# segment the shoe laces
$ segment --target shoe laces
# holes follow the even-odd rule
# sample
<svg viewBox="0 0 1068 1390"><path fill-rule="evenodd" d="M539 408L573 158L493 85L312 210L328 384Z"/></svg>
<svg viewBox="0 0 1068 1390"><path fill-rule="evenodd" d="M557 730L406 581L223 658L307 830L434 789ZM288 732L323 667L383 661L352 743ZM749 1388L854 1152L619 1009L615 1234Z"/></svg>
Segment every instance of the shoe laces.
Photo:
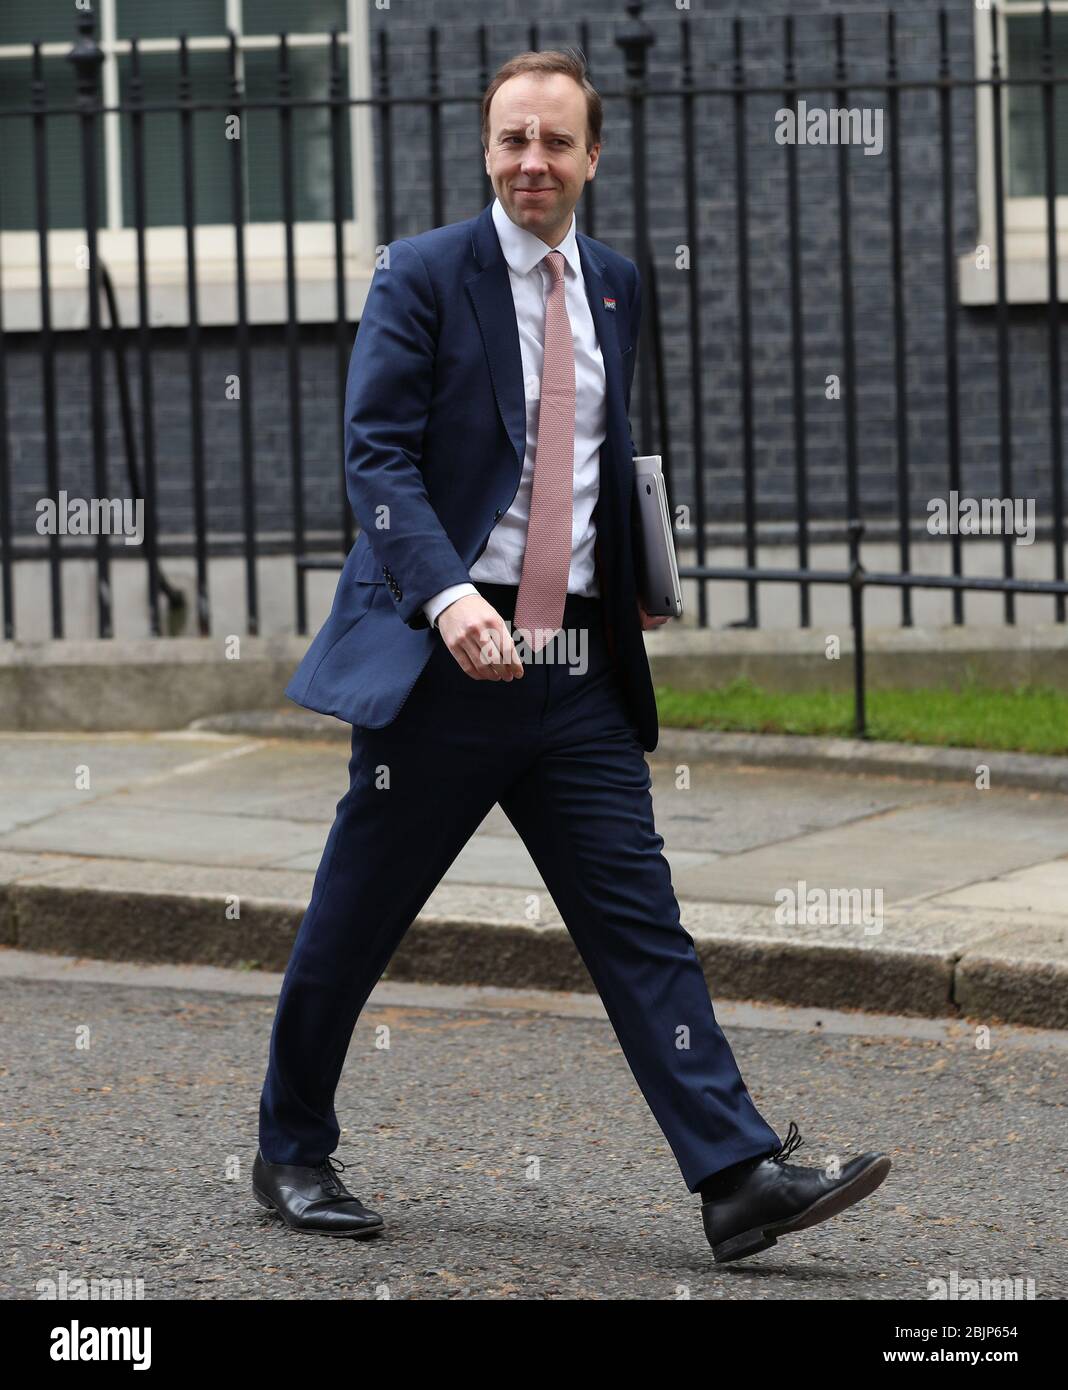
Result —
<svg viewBox="0 0 1068 1390"><path fill-rule="evenodd" d="M795 1123L791 1120L786 1139L777 1152L769 1156L770 1160L780 1164L786 1162L790 1157L804 1142Z"/></svg>
<svg viewBox="0 0 1068 1390"><path fill-rule="evenodd" d="M332 1156L328 1156L316 1169L317 1174L320 1178L323 1188L332 1195L341 1197L347 1195L346 1190L338 1177L338 1173L345 1170L346 1165L339 1160L335 1160Z"/></svg>

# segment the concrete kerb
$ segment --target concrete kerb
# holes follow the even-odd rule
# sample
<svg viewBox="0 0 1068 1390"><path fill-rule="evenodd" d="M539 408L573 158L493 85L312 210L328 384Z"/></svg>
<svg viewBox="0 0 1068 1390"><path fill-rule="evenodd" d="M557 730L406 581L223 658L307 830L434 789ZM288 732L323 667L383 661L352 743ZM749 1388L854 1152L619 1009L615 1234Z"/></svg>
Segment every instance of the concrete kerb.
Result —
<svg viewBox="0 0 1068 1390"><path fill-rule="evenodd" d="M833 939L789 940L763 920L749 924L745 917L759 911L727 904L683 902L683 923L693 937L714 997L934 1017L973 1016L982 1020L1049 1028L1068 1028L1068 945L1055 927L1036 925L1034 941L1023 951L979 922L912 910L901 931L902 947L869 940L852 944ZM226 898L194 888L186 893L152 891L152 864L138 866L146 887L107 888L83 881L69 862L65 872L52 872L46 863L0 887L0 940L19 949L83 957L155 963L200 964L282 972L307 903L303 900L242 897L238 920L228 919ZM441 915L426 911L416 920L390 964L386 979L424 983L590 992L593 984L566 930L557 924L539 925L477 913Z"/></svg>

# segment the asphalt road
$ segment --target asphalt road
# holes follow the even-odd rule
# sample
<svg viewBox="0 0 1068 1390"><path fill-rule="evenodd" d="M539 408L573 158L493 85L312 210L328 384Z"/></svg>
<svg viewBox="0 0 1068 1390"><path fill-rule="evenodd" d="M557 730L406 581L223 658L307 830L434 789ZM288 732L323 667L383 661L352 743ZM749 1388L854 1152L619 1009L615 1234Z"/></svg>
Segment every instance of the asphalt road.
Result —
<svg viewBox="0 0 1068 1390"><path fill-rule="evenodd" d="M1032 1279L1036 1299L1059 1299L1068 1292L1066 1104L1068 1100L1068 1035L996 1028L985 1051L965 1024L717 1004L753 1096L781 1136L795 1119L806 1142L793 1161L822 1163L828 1154L880 1148L894 1159L890 1178L871 1198L837 1218L736 1265L716 1267L703 1235L697 1199L689 1194L595 999L381 985L357 1026L338 1097L346 1183L386 1219L386 1234L370 1243L292 1234L253 1202L247 1181L256 1146L257 1106L278 977L218 970L83 963L0 950L0 1091L6 1220L0 1259L0 1293L7 1299L37 1298L39 1280L141 1278L147 1299L928 1299L928 1279Z"/></svg>

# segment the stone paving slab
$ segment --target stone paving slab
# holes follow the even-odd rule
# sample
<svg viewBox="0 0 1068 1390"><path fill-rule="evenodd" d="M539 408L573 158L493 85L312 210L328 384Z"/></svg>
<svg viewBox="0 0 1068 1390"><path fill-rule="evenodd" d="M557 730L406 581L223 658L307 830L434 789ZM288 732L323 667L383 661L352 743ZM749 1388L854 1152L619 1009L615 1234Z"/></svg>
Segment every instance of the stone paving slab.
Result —
<svg viewBox="0 0 1068 1390"><path fill-rule="evenodd" d="M1068 792L1068 757L990 750L910 744L863 739L786 735L661 727L655 758L700 761L734 767L770 767L849 772L926 781L971 782L979 765L989 767L992 786ZM191 731L235 734L349 744L351 727L332 716L320 715L289 703L281 707L237 711L201 717L190 724ZM729 640L737 634L716 632L716 641ZM1011 641L1012 629L998 628L998 633ZM946 636L957 636L951 628Z"/></svg>
<svg viewBox="0 0 1068 1390"><path fill-rule="evenodd" d="M939 901L943 906L994 910L1013 913L1021 916L1041 912L1068 920L1068 856L1006 874L999 878L971 884L954 892L941 895Z"/></svg>

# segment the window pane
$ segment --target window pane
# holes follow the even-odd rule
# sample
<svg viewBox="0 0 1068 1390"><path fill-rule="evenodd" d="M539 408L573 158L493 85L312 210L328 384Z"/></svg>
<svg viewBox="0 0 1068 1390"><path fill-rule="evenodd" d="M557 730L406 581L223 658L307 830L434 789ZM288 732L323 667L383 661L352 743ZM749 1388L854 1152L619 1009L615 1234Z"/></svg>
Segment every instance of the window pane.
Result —
<svg viewBox="0 0 1068 1390"><path fill-rule="evenodd" d="M184 223L183 186L180 125L178 113L147 113L144 118L146 175L145 186L148 225L174 226ZM217 223L231 220L230 142L225 133L227 110L195 111L192 118L195 214L196 223ZM230 92L229 57L225 52L192 52L189 59L195 100L227 100ZM149 102L177 102L178 53L142 54L141 67ZM133 179L133 140L129 115L123 118L122 163L123 220L126 226L134 225ZM121 101L128 102L130 63L128 55L119 56Z"/></svg>
<svg viewBox="0 0 1068 1390"><path fill-rule="evenodd" d="M295 209L297 220L332 220L332 163L329 106L318 107L294 110L292 119ZM249 218L254 221L276 221L282 218L279 148L279 118L276 110L249 110L245 117L245 151L249 190ZM329 48L290 49L289 56L292 95L297 99L324 99L329 93ZM250 100L269 100L277 97L277 51L245 51L245 89ZM343 180L343 212L346 219L352 217L352 189L348 106L342 112L339 148ZM339 49L343 72L342 91L348 92L347 47Z"/></svg>
<svg viewBox="0 0 1068 1390"><path fill-rule="evenodd" d="M80 121L76 115L47 116L45 123L48 162L47 175L49 226L54 229L81 228L84 224L83 189ZM33 130L30 118L0 118L0 226L4 230L25 230L37 228L36 216ZM0 110L25 108L30 101L31 60L0 59ZM55 105L73 105L76 97L73 66L61 56L42 60L47 101ZM96 118L98 185L98 217L101 225L105 220L102 118Z"/></svg>
<svg viewBox="0 0 1068 1390"><path fill-rule="evenodd" d="M191 36L225 35L227 29L225 13L225 0L183 0L177 5L161 3L161 0L117 0L117 33L120 38L176 38L182 33Z"/></svg>
<svg viewBox="0 0 1068 1390"><path fill-rule="evenodd" d="M1008 187L1010 196L1045 196L1045 131L1042 87L1008 89L1008 136L1009 154ZM1039 76L1041 71L1042 20L1040 15L1017 15L1008 18L1008 76L1013 77ZM1068 195L1068 85L1054 87L1054 108L1056 163L1055 189L1058 195ZM1061 76L1068 74L1068 14L1053 16L1054 75Z"/></svg>
<svg viewBox="0 0 1068 1390"><path fill-rule="evenodd" d="M328 33L333 26L342 32L347 28L345 0L301 0L300 5L294 5L291 0L243 0L242 25L244 34L276 34L282 32Z"/></svg>
<svg viewBox="0 0 1068 1390"><path fill-rule="evenodd" d="M71 0L36 0L31 4L20 4L13 0L4 0L0 7L0 44L71 41L72 45L77 35L77 21L79 16Z"/></svg>

